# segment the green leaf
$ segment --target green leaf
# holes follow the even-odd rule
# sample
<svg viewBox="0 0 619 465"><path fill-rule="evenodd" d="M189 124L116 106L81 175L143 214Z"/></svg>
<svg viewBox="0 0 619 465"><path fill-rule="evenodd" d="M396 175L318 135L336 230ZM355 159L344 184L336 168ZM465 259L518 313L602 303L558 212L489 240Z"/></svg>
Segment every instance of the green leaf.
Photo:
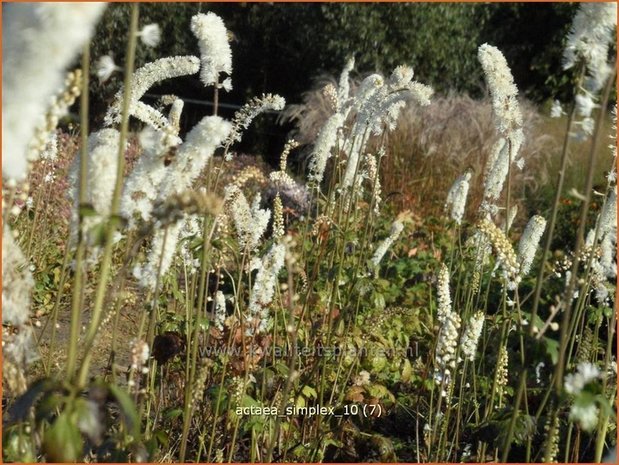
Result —
<svg viewBox="0 0 619 465"><path fill-rule="evenodd" d="M76 462L81 459L83 452L83 439L75 423L70 417L69 412L65 411L59 415L49 429L45 432L43 444L43 449L48 462L59 462L63 463L72 462Z"/></svg>
<svg viewBox="0 0 619 465"><path fill-rule="evenodd" d="M138 438L140 434L140 425L138 415L134 403L126 392L115 385L111 384L108 385L110 392L116 399L123 413L127 427L134 439Z"/></svg>
<svg viewBox="0 0 619 465"><path fill-rule="evenodd" d="M559 342L553 339L552 339L545 337L544 338L546 349L546 353L550 356L553 363L554 364L556 364L558 360Z"/></svg>
<svg viewBox="0 0 619 465"><path fill-rule="evenodd" d="M317 397L317 393L315 389L310 386L307 385L303 387L302 392L302 393L305 397L310 398L316 399Z"/></svg>

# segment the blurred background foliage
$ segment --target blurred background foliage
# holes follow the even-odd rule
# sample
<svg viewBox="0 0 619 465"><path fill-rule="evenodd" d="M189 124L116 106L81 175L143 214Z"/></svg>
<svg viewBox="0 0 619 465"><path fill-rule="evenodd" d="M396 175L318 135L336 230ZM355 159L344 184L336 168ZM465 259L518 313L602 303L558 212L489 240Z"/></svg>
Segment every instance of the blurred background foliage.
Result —
<svg viewBox="0 0 619 465"><path fill-rule="evenodd" d="M141 9L141 25L156 22L162 29L162 41L155 49L139 46L137 66L163 56L200 53L189 28L191 16L198 12L213 11L222 17L231 34L233 57L233 92L219 96L222 104L241 105L253 96L266 92L277 93L285 97L288 103L298 103L317 78L326 75L338 75L348 57L355 55L357 77L376 71L387 73L399 64L411 64L419 81L432 85L440 93L453 91L479 97L485 93L480 67L477 61L477 47L485 41L499 47L505 54L522 94L534 102L541 103L551 98L568 98L572 88L570 75L561 69L562 46L578 4L568 3L473 3L461 4L439 3L293 3L144 3ZM106 12L93 41L92 60L110 53L120 66L123 62L129 8L127 4L113 4ZM266 153L281 147L289 128L282 127L280 132L274 125L274 117L267 117L248 133L241 148L255 147L258 142ZM204 89L198 80L191 77L162 84L154 90L157 94L173 93L181 97L206 101L212 100L212 89ZM122 73L118 73L101 85L93 75L92 96L96 124L122 81ZM190 121L212 111L206 104L187 102L184 117ZM230 116L234 109L221 108L223 116Z"/></svg>

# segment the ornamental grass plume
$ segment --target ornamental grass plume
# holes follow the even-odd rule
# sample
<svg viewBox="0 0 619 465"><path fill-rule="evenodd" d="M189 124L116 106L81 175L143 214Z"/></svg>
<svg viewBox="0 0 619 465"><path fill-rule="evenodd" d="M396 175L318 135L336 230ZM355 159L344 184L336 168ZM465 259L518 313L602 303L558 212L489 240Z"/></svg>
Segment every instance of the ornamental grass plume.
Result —
<svg viewBox="0 0 619 465"><path fill-rule="evenodd" d="M518 244L518 261L520 264L520 275L524 276L528 274L532 264L542 236L546 227L546 220L539 215L534 215L527 224Z"/></svg>
<svg viewBox="0 0 619 465"><path fill-rule="evenodd" d="M387 251L398 238L403 230L404 226L402 222L395 220L392 225L389 236L383 240L376 250L371 260L373 266L377 267Z"/></svg>
<svg viewBox="0 0 619 465"><path fill-rule="evenodd" d="M201 54L201 63L200 78L204 86L214 85L219 82L219 74L224 73L231 76L232 70L232 55L228 38L228 33L222 19L214 13L210 12L206 14L199 13L192 17L191 22L191 30L198 40ZM227 90L231 90L231 83L230 81L223 86Z"/></svg>
<svg viewBox="0 0 619 465"><path fill-rule="evenodd" d="M3 52L2 61L4 72L2 78L3 97L2 102L2 142L3 176L6 180L23 181L27 175L28 163L26 151L36 128L41 126L51 97L61 88L65 70L92 35L94 26L105 8L104 3L22 3L3 5Z"/></svg>

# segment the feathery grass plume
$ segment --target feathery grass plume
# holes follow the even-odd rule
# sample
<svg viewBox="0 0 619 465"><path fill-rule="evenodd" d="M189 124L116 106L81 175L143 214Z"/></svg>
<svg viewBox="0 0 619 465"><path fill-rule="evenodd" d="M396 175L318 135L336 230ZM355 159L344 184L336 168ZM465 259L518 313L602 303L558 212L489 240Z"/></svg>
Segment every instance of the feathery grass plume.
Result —
<svg viewBox="0 0 619 465"><path fill-rule="evenodd" d="M445 205L445 209L450 211L450 217L460 226L465 210L466 202L470 184L471 174L469 171L457 178L453 184L448 193Z"/></svg>
<svg viewBox="0 0 619 465"><path fill-rule="evenodd" d="M308 178L310 182L315 182L319 184L322 182L327 162L332 154L332 150L337 142L338 132L342 126L345 119L343 115L338 112L328 118L318 134L314 147L309 165L309 169L310 173Z"/></svg>
<svg viewBox="0 0 619 465"><path fill-rule="evenodd" d="M460 316L454 312L450 312L444 317L438 337L435 355L435 374L434 376L436 383L445 387L451 383L451 373L455 371L457 365L456 352L458 341L458 333L461 323ZM442 397L447 397L447 390L445 388L441 393Z"/></svg>
<svg viewBox="0 0 619 465"><path fill-rule="evenodd" d="M336 112L340 113L348 101L350 92L350 88L349 77L350 73L354 67L355 63L354 57L350 57L347 61L340 75L338 88L337 93Z"/></svg>
<svg viewBox="0 0 619 465"><path fill-rule="evenodd" d="M206 14L198 13L191 18L191 30L198 40L201 56L201 63L200 78L204 86L215 85L219 80L219 73L225 73L230 76L232 72L232 54L228 38L227 30L222 19L211 11Z"/></svg>
<svg viewBox="0 0 619 465"><path fill-rule="evenodd" d="M518 90L514 82L513 77L505 58L498 48L483 43L478 50L478 58L482 66L491 95L493 108L496 119L497 128L501 135L511 143L512 159L514 163L523 138L522 127L523 119L517 99Z"/></svg>
<svg viewBox="0 0 619 465"><path fill-rule="evenodd" d="M135 71L131 79L131 96L129 110L130 114L141 121L158 129L162 129L168 125L168 121L163 114L140 101L144 94L155 84L166 79L195 74L200 70L200 60L194 56L177 56L159 59L147 64ZM104 119L105 126L109 126L120 123L124 93L124 87L117 92L113 103L109 108Z"/></svg>
<svg viewBox="0 0 619 465"><path fill-rule="evenodd" d="M443 325L447 317L452 311L452 303L450 293L450 279L448 267L442 262L437 281L437 298L438 302L437 307L437 320Z"/></svg>
<svg viewBox="0 0 619 465"><path fill-rule="evenodd" d="M261 260L261 265L256 276L251 292L250 296L247 321L248 325L246 331L248 335L252 335L264 332L267 329L269 321L269 306L272 301L275 291L275 286L277 283L277 277L284 264L286 249L285 245L279 242L272 245L268 252Z"/></svg>
<svg viewBox="0 0 619 465"><path fill-rule="evenodd" d="M26 151L36 128L43 125L43 119L51 96L61 88L66 67L73 61L85 42L89 40L96 24L106 5L102 3L25 3L21 4L7 4L3 6L2 61L4 72L2 78L2 143L3 177L8 180L23 181L27 175L28 163Z"/></svg>
<svg viewBox="0 0 619 465"><path fill-rule="evenodd" d="M133 270L133 275L138 281L141 287L150 291L154 291L157 285L158 277L163 277L172 265L182 225L180 221L167 227L167 234L165 229L160 229L155 232L146 262L142 265L136 265Z"/></svg>
<svg viewBox="0 0 619 465"><path fill-rule="evenodd" d="M234 142L240 142L243 130L248 128L251 123L259 114L270 111L281 111L284 107L286 103L284 98L278 95L274 95L270 94L264 94L260 97L253 98L236 112L232 121L232 128L228 137L223 145L227 147L231 146ZM231 155L227 154L227 160L231 159Z"/></svg>
<svg viewBox="0 0 619 465"><path fill-rule="evenodd" d="M520 272L521 276L527 275L529 272L534 258L546 226L546 220L542 217L538 215L534 215L527 224L518 244L518 260L520 263Z"/></svg>
<svg viewBox="0 0 619 465"><path fill-rule="evenodd" d="M403 223L397 220L392 224L389 236L383 240L376 250L371 260L374 267L377 267L387 251L396 240L397 240L404 228Z"/></svg>
<svg viewBox="0 0 619 465"><path fill-rule="evenodd" d="M570 69L583 60L587 68L588 77L585 87L591 92L596 93L601 89L611 70L608 64L608 57L609 45L615 42L614 30L617 23L617 6L615 2L605 2L601 3L581 3L575 16L568 36L563 54L563 69Z"/></svg>
<svg viewBox="0 0 619 465"><path fill-rule="evenodd" d="M483 219L478 222L477 227L481 234L487 238L495 252L497 260L497 264L502 268L503 274L509 289L514 289L521 279L519 275L519 270L516 255L511 244L503 232L493 223L489 220Z"/></svg>
<svg viewBox="0 0 619 465"><path fill-rule="evenodd" d="M461 339L461 348L463 357L472 362L475 358L479 340L483 327L485 316L483 312L477 311L469 320L468 324Z"/></svg>
<svg viewBox="0 0 619 465"><path fill-rule="evenodd" d="M168 168L166 176L162 182L160 190L159 199L164 200L173 194L182 192L189 188L200 174L211 158L214 152L230 134L232 124L218 116L206 116L187 133L186 139L178 148L177 154Z"/></svg>
<svg viewBox="0 0 619 465"><path fill-rule="evenodd" d="M251 206L242 191L236 185L230 185L225 188L225 197L230 209L230 213L234 222L240 247L250 250L254 250L259 244L261 239L267 228L271 214L270 210L266 209L259 209L261 197L258 192Z"/></svg>

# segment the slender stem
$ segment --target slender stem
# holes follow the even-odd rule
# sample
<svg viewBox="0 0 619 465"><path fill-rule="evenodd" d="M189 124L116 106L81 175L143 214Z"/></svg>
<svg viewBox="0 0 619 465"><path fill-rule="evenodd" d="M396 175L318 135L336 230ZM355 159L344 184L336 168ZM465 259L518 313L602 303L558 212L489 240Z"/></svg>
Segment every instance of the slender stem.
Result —
<svg viewBox="0 0 619 465"><path fill-rule="evenodd" d="M81 149L79 162L78 199L78 242L76 255L75 272L72 300L70 332L66 375L71 379L74 375L77 357L77 348L81 318L81 308L84 267L84 260L86 245L83 230L83 216L82 207L87 199L86 192L87 185L88 141L89 85L89 72L90 46L88 42L83 46L82 63L82 88L80 106L80 127Z"/></svg>
<svg viewBox="0 0 619 465"><path fill-rule="evenodd" d="M92 355L91 351L97 334L102 317L104 299L111 270L113 246L114 246L113 237L116 229L112 220L119 214L125 161L125 148L128 136L129 122L129 108L131 97L131 79L133 75L137 37L139 10L139 3L131 3L131 18L125 68L124 94L119 145L117 173L110 210L110 223L106 231L105 244L100 270L100 279L96 290L91 321L85 338L84 351L84 359L80 368L77 381L80 386L85 383Z"/></svg>

